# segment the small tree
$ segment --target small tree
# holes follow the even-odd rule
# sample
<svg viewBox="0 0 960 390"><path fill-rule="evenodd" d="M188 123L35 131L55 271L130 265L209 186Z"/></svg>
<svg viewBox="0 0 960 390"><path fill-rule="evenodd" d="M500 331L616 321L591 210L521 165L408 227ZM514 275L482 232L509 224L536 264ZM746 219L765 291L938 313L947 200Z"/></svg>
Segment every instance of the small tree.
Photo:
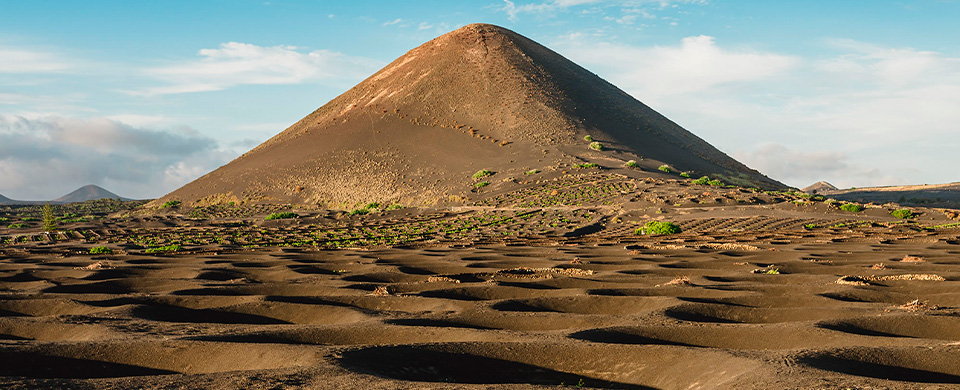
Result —
<svg viewBox="0 0 960 390"><path fill-rule="evenodd" d="M42 210L43 216L42 223L42 227L44 231L49 232L56 230L57 226L56 218L53 213L52 206L48 203L46 203Z"/></svg>

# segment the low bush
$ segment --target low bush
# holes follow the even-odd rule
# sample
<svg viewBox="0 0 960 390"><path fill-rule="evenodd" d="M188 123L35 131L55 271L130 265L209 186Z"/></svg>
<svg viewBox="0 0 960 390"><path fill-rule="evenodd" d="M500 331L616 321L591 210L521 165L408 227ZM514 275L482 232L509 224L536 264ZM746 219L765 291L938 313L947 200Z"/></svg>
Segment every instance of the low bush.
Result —
<svg viewBox="0 0 960 390"><path fill-rule="evenodd" d="M674 234L679 233L682 231L680 227L672 222L654 221L647 222L643 227L636 230L635 233L639 235L664 234Z"/></svg>
<svg viewBox="0 0 960 390"><path fill-rule="evenodd" d="M472 175L473 180L474 179L480 179L494 174L494 172L489 170L481 170Z"/></svg>
<svg viewBox="0 0 960 390"><path fill-rule="evenodd" d="M707 185L710 181L711 179L707 176L703 176L699 178L692 181L693 184L703 185Z"/></svg>
<svg viewBox="0 0 960 390"><path fill-rule="evenodd" d="M277 213L274 213L269 215L264 219L267 220L286 219L299 217L300 216L296 213L292 212L281 212Z"/></svg>
<svg viewBox="0 0 960 390"><path fill-rule="evenodd" d="M682 172L681 171L680 176L686 178L691 178L691 177L690 173L686 172Z"/></svg>
<svg viewBox="0 0 960 390"><path fill-rule="evenodd" d="M672 171L671 167L665 164L658 167L659 170L667 173L671 173Z"/></svg>
<svg viewBox="0 0 960 390"><path fill-rule="evenodd" d="M113 252L114 251L110 248L105 246L96 246L98 247L93 247L89 249L89 253L92 254L112 254Z"/></svg>
<svg viewBox="0 0 960 390"><path fill-rule="evenodd" d="M491 184L489 181L482 181L484 182L479 182L475 184L474 185L475 188L481 188L487 186Z"/></svg>
<svg viewBox="0 0 960 390"><path fill-rule="evenodd" d="M169 208L176 207L182 203L178 200L172 200L164 203L161 207L162 208Z"/></svg>
<svg viewBox="0 0 960 390"><path fill-rule="evenodd" d="M841 205L840 204L839 208L844 211L851 212L859 212L864 210L865 208L862 206L858 204L854 203L846 203Z"/></svg>
<svg viewBox="0 0 960 390"><path fill-rule="evenodd" d="M402 209L403 207L402 205L398 204L392 204L388 206L387 205L386 210L393 210Z"/></svg>
<svg viewBox="0 0 960 390"><path fill-rule="evenodd" d="M173 244L164 246L145 249L145 253L152 253L169 252L173 252L180 251L183 249L181 245L177 244Z"/></svg>
<svg viewBox="0 0 960 390"><path fill-rule="evenodd" d="M637 167L638 165L636 161L634 160L630 160L623 164L627 167Z"/></svg>
<svg viewBox="0 0 960 390"><path fill-rule="evenodd" d="M904 219L909 219L914 217L914 213L911 210L907 209L899 209L892 211L890 214L897 218Z"/></svg>
<svg viewBox="0 0 960 390"><path fill-rule="evenodd" d="M579 169L590 168L594 168L598 167L598 164L592 163L584 163L580 164L577 164L573 165L573 167Z"/></svg>
<svg viewBox="0 0 960 390"><path fill-rule="evenodd" d="M585 141L589 142L593 142L594 140L592 136L590 135L586 135L584 138Z"/></svg>
<svg viewBox="0 0 960 390"><path fill-rule="evenodd" d="M16 223L8 225L8 228L14 229L17 228L26 228L27 226L26 224L20 223Z"/></svg>
<svg viewBox="0 0 960 390"><path fill-rule="evenodd" d="M365 215L370 213L371 211L370 209L362 208L358 209L356 209L349 212L349 215Z"/></svg>
<svg viewBox="0 0 960 390"><path fill-rule="evenodd" d="M601 151L605 148L604 147L600 142L591 142L589 145L590 148L594 150Z"/></svg>
<svg viewBox="0 0 960 390"><path fill-rule="evenodd" d="M540 170L536 169L532 169L525 172L526 175L530 175L540 173Z"/></svg>

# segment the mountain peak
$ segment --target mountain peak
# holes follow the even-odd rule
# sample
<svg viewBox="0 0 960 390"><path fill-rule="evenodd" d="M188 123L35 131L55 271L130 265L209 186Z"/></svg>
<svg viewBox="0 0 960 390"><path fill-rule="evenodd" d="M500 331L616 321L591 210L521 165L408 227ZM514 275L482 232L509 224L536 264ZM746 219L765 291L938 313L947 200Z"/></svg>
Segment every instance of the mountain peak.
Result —
<svg viewBox="0 0 960 390"><path fill-rule="evenodd" d="M119 196L96 185L90 184L81 187L74 191L68 194L54 200L53 202L64 203L69 203L82 202L92 200L109 198L110 199L124 199Z"/></svg>
<svg viewBox="0 0 960 390"><path fill-rule="evenodd" d="M677 170L723 176L727 182L766 187L783 186L738 162L603 79L545 47L508 29L488 24L470 24L436 38L413 49L282 132L227 165L166 196L198 205L236 201L312 203L345 208L364 201L396 201L408 205L429 205L462 198L473 188L468 176L482 168L520 176L526 170L553 167L579 159L637 160L647 164L669 164ZM588 135L603 145L603 153L589 149L583 139Z"/></svg>

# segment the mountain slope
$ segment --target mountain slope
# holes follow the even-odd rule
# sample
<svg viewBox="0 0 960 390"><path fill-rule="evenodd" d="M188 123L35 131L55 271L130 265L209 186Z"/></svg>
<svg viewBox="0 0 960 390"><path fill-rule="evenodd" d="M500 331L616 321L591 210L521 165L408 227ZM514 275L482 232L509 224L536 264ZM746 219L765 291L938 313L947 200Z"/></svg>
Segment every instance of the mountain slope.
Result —
<svg viewBox="0 0 960 390"><path fill-rule="evenodd" d="M628 160L638 160L642 168L655 171L660 164L668 164L677 170L722 177L727 182L764 187L784 187L738 162L599 77L554 52L510 30L486 24L472 24L436 38L412 50L271 139L228 164L158 200L178 199L196 205L233 201L318 204L334 208L372 201L399 202L410 206L461 202L473 187L472 173L484 168L498 173L494 180L509 179L531 169L545 169L584 160L619 165ZM591 150L583 137L589 135L604 146L602 151Z"/></svg>
<svg viewBox="0 0 960 390"><path fill-rule="evenodd" d="M8 198L2 195L0 195L0 205L2 205L17 204L21 202L17 201Z"/></svg>

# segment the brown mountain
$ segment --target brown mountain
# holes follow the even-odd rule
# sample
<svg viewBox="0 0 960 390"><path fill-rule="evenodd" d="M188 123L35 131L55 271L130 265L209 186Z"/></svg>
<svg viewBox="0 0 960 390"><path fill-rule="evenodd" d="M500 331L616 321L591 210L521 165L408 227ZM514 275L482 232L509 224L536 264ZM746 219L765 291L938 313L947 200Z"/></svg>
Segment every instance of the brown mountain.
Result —
<svg viewBox="0 0 960 390"><path fill-rule="evenodd" d="M399 202L409 206L457 203L474 188L471 175L481 169L497 172L492 181L522 176L525 170L553 167L584 160L615 166L632 159L654 174L661 163L698 175L720 176L727 182L760 187L785 187L730 157L601 78L547 48L512 31L488 24L470 24L419 46L269 140L226 165L165 196L158 201L176 199L196 205L238 201L317 204L337 208L370 201ZM590 150L587 135L603 145L603 151Z"/></svg>
<svg viewBox="0 0 960 390"><path fill-rule="evenodd" d="M82 187L68 194L53 200L56 203L66 203L83 202L91 200L103 199L107 198L112 199L119 199L128 200L130 199L123 198L101 187L90 184Z"/></svg>
<svg viewBox="0 0 960 390"><path fill-rule="evenodd" d="M819 181L818 182L804 188L801 191L814 194L820 193L820 194L832 191L836 191L839 189L827 181Z"/></svg>

